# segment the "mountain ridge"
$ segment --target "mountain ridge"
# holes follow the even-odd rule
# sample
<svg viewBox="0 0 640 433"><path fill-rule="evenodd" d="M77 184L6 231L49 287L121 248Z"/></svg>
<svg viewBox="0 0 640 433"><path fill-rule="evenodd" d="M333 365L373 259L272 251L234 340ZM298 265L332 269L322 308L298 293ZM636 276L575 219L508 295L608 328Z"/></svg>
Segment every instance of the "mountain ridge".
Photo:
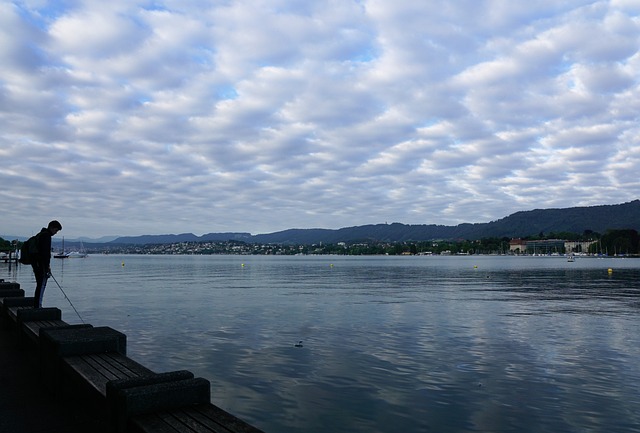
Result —
<svg viewBox="0 0 640 433"><path fill-rule="evenodd" d="M633 229L640 232L640 199L620 204L564 208L535 209L526 211L519 211L500 219L486 223L464 223L454 226L427 224L382 223L331 229L316 228L302 229L288 229L271 233L253 235L247 232L208 233L201 236L189 233L130 236L104 236L98 239L83 237L76 239L66 239L67 248L78 248L83 241L85 246L132 245L158 244L187 242L214 242L235 241L249 243L282 244L307 244L349 242L392 242L459 239L474 240L493 237L500 238L506 237L513 238L565 232L579 234L589 231L602 234L611 229ZM2 236L3 239L16 239L24 241L27 237L11 236ZM59 245L63 239L57 237L52 243Z"/></svg>
<svg viewBox="0 0 640 433"><path fill-rule="evenodd" d="M584 207L537 209L517 212L501 219L485 223L464 223L454 226L427 224L410 225L395 222L390 224L373 224L335 229L312 228L308 229L291 229L265 234L254 235L244 232L210 233L199 236L192 233L130 236L117 238L107 244L155 244L184 242L237 241L251 243L296 244L330 243L364 241L391 242L416 241L442 239L461 239L474 240L490 237L523 237L547 233L567 232L581 234L586 231L604 234L608 229L631 229L640 230L640 199L621 204Z"/></svg>

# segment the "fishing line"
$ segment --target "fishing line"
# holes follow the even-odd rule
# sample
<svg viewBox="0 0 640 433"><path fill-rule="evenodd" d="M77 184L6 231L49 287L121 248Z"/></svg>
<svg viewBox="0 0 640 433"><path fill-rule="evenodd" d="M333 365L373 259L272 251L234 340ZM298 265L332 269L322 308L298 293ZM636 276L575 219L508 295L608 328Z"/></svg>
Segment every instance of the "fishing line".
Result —
<svg viewBox="0 0 640 433"><path fill-rule="evenodd" d="M75 307L67 295L58 282L53 275L54 274L49 273L49 274L53 279L56 283L59 288L71 306L78 316L84 325L85 322L84 321Z"/></svg>

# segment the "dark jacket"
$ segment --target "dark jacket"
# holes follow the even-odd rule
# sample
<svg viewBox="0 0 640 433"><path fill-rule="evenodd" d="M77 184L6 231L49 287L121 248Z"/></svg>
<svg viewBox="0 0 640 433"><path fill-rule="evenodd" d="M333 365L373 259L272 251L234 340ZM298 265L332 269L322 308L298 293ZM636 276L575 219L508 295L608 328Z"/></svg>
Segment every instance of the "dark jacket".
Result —
<svg viewBox="0 0 640 433"><path fill-rule="evenodd" d="M36 260L37 264L45 270L48 270L50 266L51 254L51 245L52 233L46 228L42 228L40 233L38 234L37 251L37 255Z"/></svg>

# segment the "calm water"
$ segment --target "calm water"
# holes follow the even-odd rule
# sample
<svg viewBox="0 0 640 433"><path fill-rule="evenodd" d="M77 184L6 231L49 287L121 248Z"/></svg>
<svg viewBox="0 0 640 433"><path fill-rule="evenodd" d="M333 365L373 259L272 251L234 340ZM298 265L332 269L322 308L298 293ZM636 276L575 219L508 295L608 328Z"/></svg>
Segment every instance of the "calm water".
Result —
<svg viewBox="0 0 640 433"><path fill-rule="evenodd" d="M212 402L270 433L309 432L640 432L640 260L579 258L572 264L562 258L516 257L325 257L205 256L91 256L86 259L54 260L53 273L87 324L113 327L127 334L129 356L158 371L188 369L212 382ZM76 323L80 320L51 279L43 303L62 308L65 321ZM34 284L30 268L14 269L0 264L0 278L19 281L30 295Z"/></svg>

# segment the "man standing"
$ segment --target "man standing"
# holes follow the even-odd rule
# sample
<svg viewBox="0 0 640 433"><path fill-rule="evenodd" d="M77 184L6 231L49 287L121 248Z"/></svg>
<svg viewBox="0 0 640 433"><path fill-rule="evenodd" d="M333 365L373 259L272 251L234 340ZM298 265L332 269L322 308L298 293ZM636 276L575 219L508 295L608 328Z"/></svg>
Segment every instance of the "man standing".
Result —
<svg viewBox="0 0 640 433"><path fill-rule="evenodd" d="M34 297L34 308L41 308L44 293L46 286L47 280L50 274L51 244L51 238L61 230L62 226L56 219L48 223L47 228L42 228L37 237L37 243L36 254L33 262L32 267L36 280L36 287Z"/></svg>

